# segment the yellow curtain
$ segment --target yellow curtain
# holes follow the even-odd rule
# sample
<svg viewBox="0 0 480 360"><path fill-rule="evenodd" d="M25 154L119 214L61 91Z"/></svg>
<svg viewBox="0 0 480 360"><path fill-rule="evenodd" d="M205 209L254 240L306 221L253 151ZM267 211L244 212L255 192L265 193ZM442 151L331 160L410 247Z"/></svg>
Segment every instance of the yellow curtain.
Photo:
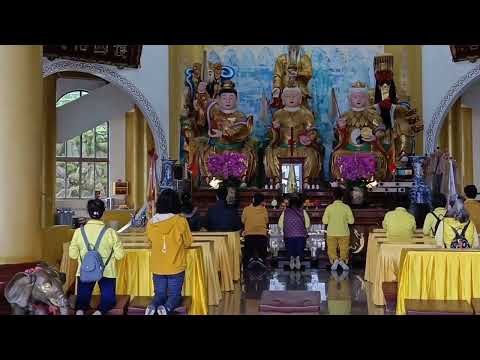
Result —
<svg viewBox="0 0 480 360"><path fill-rule="evenodd" d="M129 193L127 199L127 203L129 207L137 210L145 204L147 189L148 163L148 151L152 150L155 146L153 136L148 124L140 110L135 106L133 110L126 113L126 179L129 184Z"/></svg>
<svg viewBox="0 0 480 360"><path fill-rule="evenodd" d="M443 125L439 138L439 146L442 151L449 151L457 162L458 172L458 183L461 190L466 185L473 183L473 149L472 109L461 105L461 98L456 101L448 114Z"/></svg>

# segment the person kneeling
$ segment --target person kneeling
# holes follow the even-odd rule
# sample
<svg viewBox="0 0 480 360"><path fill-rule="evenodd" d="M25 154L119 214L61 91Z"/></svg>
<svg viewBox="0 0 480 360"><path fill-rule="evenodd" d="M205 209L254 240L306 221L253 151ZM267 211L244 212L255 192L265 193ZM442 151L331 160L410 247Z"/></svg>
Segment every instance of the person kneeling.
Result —
<svg viewBox="0 0 480 360"><path fill-rule="evenodd" d="M147 225L147 237L151 242L152 246L150 267L153 274L153 281L155 294L152 302L146 309L145 315L153 315L157 312L160 315L170 315L181 303L182 298L181 293L185 277L186 261L186 249L192 244L192 237L188 223L184 216L179 215L181 206L179 198L176 192L170 189L166 189L161 192L156 205L156 213L152 218Z"/></svg>
<svg viewBox="0 0 480 360"><path fill-rule="evenodd" d="M84 313L90 306L92 294L95 284L98 282L100 289L101 299L99 307L92 315L100 315L105 314L115 306L116 302L116 280L117 274L115 261L111 261L112 257L117 260L123 259L125 253L122 244L118 238L116 231L108 227L100 220L105 210L105 205L103 201L98 199L88 201L87 208L90 218L86 225L76 230L69 247L69 256L73 259L78 259L79 263L77 273L78 280L77 285L77 300L75 308L77 315L84 315ZM92 274L95 272L89 270L85 265L92 269L91 265L92 261L96 263L96 270L101 270L103 267L103 273ZM94 280L90 279L93 275L97 277Z"/></svg>
<svg viewBox="0 0 480 360"><path fill-rule="evenodd" d="M301 208L301 199L297 196L292 196L289 200L288 208L284 210L279 219L278 226L283 231L290 261L290 270L296 269L301 270L301 258L303 255L308 234L307 230L310 226L310 219L307 212Z"/></svg>

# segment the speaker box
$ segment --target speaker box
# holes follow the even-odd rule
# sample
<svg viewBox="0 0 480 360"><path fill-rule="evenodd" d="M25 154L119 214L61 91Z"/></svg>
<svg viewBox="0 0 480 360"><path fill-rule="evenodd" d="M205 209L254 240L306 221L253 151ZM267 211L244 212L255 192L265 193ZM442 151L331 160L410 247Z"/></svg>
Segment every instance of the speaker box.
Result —
<svg viewBox="0 0 480 360"><path fill-rule="evenodd" d="M174 179L177 180L182 180L183 176L183 167L180 165L175 165L173 170L174 174Z"/></svg>

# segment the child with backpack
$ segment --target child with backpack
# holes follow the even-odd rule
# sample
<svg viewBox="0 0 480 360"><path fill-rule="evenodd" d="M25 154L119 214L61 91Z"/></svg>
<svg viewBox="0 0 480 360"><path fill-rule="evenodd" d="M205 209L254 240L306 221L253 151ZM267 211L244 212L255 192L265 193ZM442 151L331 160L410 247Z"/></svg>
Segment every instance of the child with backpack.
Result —
<svg viewBox="0 0 480 360"><path fill-rule="evenodd" d="M442 248L479 248L479 241L477 231L473 222L470 222L469 215L464 206L464 202L462 198L459 198L450 200L446 215L440 223L435 236L437 247Z"/></svg>
<svg viewBox="0 0 480 360"><path fill-rule="evenodd" d="M118 238L116 231L106 226L101 220L105 209L105 205L103 201L99 199L89 200L87 206L87 210L91 219L83 226L75 231L69 247L69 256L73 259L78 259L77 282L77 299L75 309L77 315L84 315L84 313L90 306L92 294L95 284L98 282L100 288L101 300L98 308L92 315L101 315L106 313L116 305L116 281L117 273L115 261L123 258L125 254L121 241Z"/></svg>
<svg viewBox="0 0 480 360"><path fill-rule="evenodd" d="M150 267L153 274L153 279L155 295L152 302L145 311L145 315L154 315L156 312L159 315L170 315L181 303L182 298L181 293L185 277L186 261L186 249L192 244L192 237L188 223L184 216L180 216L181 206L180 201L176 192L170 189L166 189L161 192L156 205L156 213L147 224L147 237L151 242L152 246Z"/></svg>

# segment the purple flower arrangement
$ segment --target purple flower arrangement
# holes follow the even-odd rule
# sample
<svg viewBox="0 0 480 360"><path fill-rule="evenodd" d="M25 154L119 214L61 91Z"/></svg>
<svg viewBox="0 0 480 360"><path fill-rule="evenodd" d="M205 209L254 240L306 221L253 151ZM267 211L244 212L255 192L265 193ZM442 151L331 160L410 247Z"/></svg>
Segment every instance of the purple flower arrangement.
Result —
<svg viewBox="0 0 480 360"><path fill-rule="evenodd" d="M232 152L225 152L221 154L213 154L208 157L208 169L211 174L216 177L222 178L225 180L232 177L239 179L245 175L247 170L247 164L248 164L246 156L240 153Z"/></svg>
<svg viewBox="0 0 480 360"><path fill-rule="evenodd" d="M354 154L352 155L345 155L339 158L338 163L342 179L351 185L355 186L362 185L358 183L368 182L375 174L376 170L376 160L374 155L370 154Z"/></svg>

